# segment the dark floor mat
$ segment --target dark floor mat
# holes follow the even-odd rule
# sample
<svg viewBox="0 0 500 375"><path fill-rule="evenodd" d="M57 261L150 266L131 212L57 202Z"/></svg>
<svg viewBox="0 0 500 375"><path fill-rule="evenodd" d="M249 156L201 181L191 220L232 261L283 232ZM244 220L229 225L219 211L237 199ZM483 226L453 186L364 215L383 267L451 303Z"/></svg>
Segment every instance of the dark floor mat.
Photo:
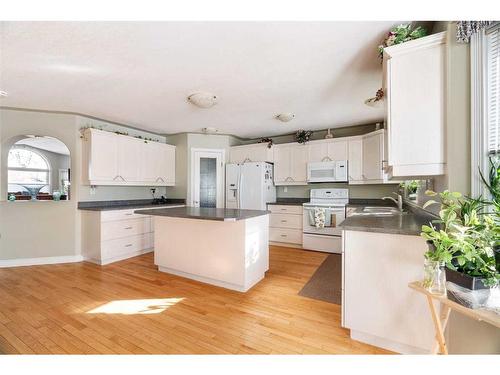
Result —
<svg viewBox="0 0 500 375"><path fill-rule="evenodd" d="M299 295L310 298L337 304L341 305L342 265L342 258L341 254L330 254L319 267L308 282L304 286L299 293Z"/></svg>

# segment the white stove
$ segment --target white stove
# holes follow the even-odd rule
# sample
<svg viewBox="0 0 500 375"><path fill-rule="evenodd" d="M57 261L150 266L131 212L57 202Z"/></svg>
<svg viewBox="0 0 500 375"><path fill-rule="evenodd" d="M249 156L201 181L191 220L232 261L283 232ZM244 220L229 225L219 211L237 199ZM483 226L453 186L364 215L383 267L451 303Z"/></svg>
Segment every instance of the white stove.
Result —
<svg viewBox="0 0 500 375"><path fill-rule="evenodd" d="M307 250L313 250L334 253L341 253L342 249L342 229L338 226L346 219L346 209L349 199L349 194L348 189L311 189L310 196L310 202L303 204L303 248Z"/></svg>

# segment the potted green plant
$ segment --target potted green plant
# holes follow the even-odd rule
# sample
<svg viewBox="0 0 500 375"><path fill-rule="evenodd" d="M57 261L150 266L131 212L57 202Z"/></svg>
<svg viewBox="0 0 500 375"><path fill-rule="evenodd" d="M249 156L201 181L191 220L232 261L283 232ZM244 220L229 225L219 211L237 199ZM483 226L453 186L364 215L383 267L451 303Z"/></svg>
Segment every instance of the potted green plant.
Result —
<svg viewBox="0 0 500 375"><path fill-rule="evenodd" d="M408 199L412 200L416 200L417 196L417 191L420 185L420 181L416 180L410 180L406 181L403 181L399 186L407 192Z"/></svg>
<svg viewBox="0 0 500 375"><path fill-rule="evenodd" d="M437 259L446 265L446 280L471 290L488 288L498 285L500 278L493 249L499 238L498 211L494 214L487 213L486 209L492 203L483 200L464 197L459 193L446 191L439 194L429 191L425 194L432 196L439 196L441 203L441 208L439 214L439 219L434 221L431 225L422 227L422 237L426 239L430 245L429 250L426 254L426 259ZM438 203L434 199L425 203L424 208L430 205Z"/></svg>

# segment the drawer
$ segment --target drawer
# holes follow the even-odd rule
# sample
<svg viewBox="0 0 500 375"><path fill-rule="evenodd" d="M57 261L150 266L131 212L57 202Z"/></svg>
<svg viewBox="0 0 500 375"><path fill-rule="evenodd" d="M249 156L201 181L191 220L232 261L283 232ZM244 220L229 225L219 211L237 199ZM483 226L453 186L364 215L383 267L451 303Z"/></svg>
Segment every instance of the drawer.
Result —
<svg viewBox="0 0 500 375"><path fill-rule="evenodd" d="M153 247L153 234L151 233L116 239L101 242L101 256L102 260L110 259L124 256L131 253L146 249L149 249Z"/></svg>
<svg viewBox="0 0 500 375"><path fill-rule="evenodd" d="M149 216L139 214L135 214L134 211L138 209L127 209L125 210L118 210L102 211L101 214L101 222L105 222L112 221L140 218L146 218Z"/></svg>
<svg viewBox="0 0 500 375"><path fill-rule="evenodd" d="M285 213L289 214L302 215L303 210L301 205L268 205L268 209L273 213Z"/></svg>
<svg viewBox="0 0 500 375"><path fill-rule="evenodd" d="M297 229L276 228L272 227L269 230L269 240L275 242L282 242L287 243L302 244L302 231Z"/></svg>
<svg viewBox="0 0 500 375"><path fill-rule="evenodd" d="M105 241L109 240L143 234L152 232L151 217L144 217L140 218L115 221L101 222L101 241Z"/></svg>
<svg viewBox="0 0 500 375"><path fill-rule="evenodd" d="M332 253L342 254L342 238L338 236L332 236L312 234L303 234L303 248L309 250L313 250Z"/></svg>
<svg viewBox="0 0 500 375"><path fill-rule="evenodd" d="M302 224L303 219L302 215L284 214L272 213L270 216L270 227L285 228L297 229L302 230Z"/></svg>

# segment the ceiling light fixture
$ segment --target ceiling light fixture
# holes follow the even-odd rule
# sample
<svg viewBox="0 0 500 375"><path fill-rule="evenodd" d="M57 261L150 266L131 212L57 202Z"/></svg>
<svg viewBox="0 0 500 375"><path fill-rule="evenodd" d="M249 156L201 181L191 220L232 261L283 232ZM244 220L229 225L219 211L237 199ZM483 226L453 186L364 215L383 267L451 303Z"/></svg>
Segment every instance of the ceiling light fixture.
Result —
<svg viewBox="0 0 500 375"><path fill-rule="evenodd" d="M5 91L0 91L0 97L7 97L8 95L9 94Z"/></svg>
<svg viewBox="0 0 500 375"><path fill-rule="evenodd" d="M202 132L206 134L214 134L218 132L218 129L213 127L204 127L206 128L202 128Z"/></svg>
<svg viewBox="0 0 500 375"><path fill-rule="evenodd" d="M192 94L187 98L188 102L189 102L201 108L209 108L215 105L217 101L217 96L211 93L205 92L198 92Z"/></svg>
<svg viewBox="0 0 500 375"><path fill-rule="evenodd" d="M295 114L291 113L281 113L277 115L276 114L276 118L281 121L284 122L288 122L294 119L295 118Z"/></svg>

